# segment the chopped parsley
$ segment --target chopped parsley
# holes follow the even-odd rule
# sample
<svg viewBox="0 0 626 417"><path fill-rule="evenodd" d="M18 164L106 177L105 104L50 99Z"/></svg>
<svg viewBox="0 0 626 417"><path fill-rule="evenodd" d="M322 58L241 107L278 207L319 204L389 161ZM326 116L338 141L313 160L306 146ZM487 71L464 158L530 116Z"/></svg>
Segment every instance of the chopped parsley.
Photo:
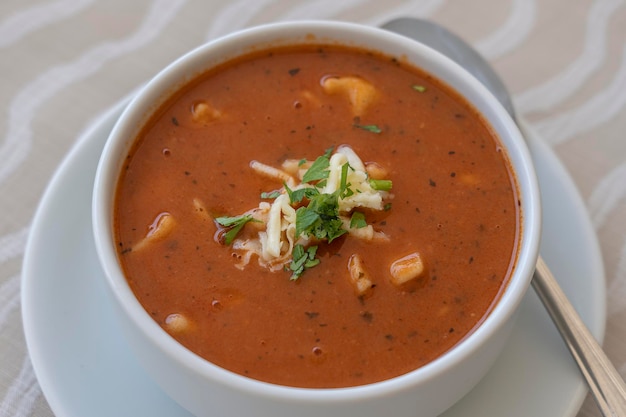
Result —
<svg viewBox="0 0 626 417"><path fill-rule="evenodd" d="M328 194L324 193L319 193L312 198L306 207L301 207L296 210L296 236L305 235L311 235L318 239L327 239L329 243L347 232L343 227L343 223L339 216L339 210L338 197L337 193Z"/></svg>
<svg viewBox="0 0 626 417"><path fill-rule="evenodd" d="M426 91L426 87L422 85L412 85L412 89L421 93L425 92Z"/></svg>
<svg viewBox="0 0 626 417"><path fill-rule="evenodd" d="M318 157L303 177L303 182L308 183L318 180L314 187L309 187L296 190L291 190L285 185L292 204L299 203L306 197L309 202L307 206L299 207L296 211L296 236L309 235L321 240L326 239L329 243L348 232L343 227L343 223L339 216L339 199L353 194L347 182L347 174L349 167L347 163L342 166L340 185L339 189L332 193L323 193L318 190L324 185L329 175L330 155L332 147L322 156Z"/></svg>
<svg viewBox="0 0 626 417"><path fill-rule="evenodd" d="M354 124L353 126L373 133L380 134L382 131L382 129L376 125L374 124L368 125Z"/></svg>
<svg viewBox="0 0 626 417"><path fill-rule="evenodd" d="M260 196L261 199L275 199L282 194L278 191L273 191L271 192L262 192Z"/></svg>
<svg viewBox="0 0 626 417"><path fill-rule="evenodd" d="M223 227L230 228L224 235L224 240L227 245L230 245L245 224L251 221L258 222L260 221L255 219L249 214L247 215L243 215L231 217L225 216L216 218L215 221Z"/></svg>
<svg viewBox="0 0 626 417"><path fill-rule="evenodd" d="M328 178L329 174L330 155L332 152L332 148L329 148L325 153L325 154L317 158L313 163L311 167L307 170L302 179L302 183L310 183L316 181L324 180Z"/></svg>
<svg viewBox="0 0 626 417"><path fill-rule="evenodd" d="M307 268L311 268L319 264L320 260L316 258L317 246L309 246L306 250L302 244L296 244L293 249L292 256L292 261L289 268L292 272L291 280L297 280Z"/></svg>

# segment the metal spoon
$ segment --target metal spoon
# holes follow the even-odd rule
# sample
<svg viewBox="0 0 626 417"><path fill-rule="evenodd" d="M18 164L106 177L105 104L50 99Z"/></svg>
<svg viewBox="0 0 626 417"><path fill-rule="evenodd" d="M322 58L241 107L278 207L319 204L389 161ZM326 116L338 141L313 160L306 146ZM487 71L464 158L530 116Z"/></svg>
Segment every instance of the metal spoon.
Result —
<svg viewBox="0 0 626 417"><path fill-rule="evenodd" d="M626 416L626 384L581 319L558 284L545 262L539 256L532 282L532 286L545 306L579 367L603 415L613 417ZM462 66L479 80L490 90L512 117L516 121L516 115L510 94L501 79L483 57L466 42L440 25L430 21L413 18L400 18L389 22L381 27L414 39L444 54Z"/></svg>

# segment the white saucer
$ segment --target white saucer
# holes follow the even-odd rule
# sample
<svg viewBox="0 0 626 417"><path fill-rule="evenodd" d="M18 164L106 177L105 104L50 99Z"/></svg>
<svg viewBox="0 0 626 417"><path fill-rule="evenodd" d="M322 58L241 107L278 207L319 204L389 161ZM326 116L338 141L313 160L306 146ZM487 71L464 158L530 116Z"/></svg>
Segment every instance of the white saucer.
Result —
<svg viewBox="0 0 626 417"><path fill-rule="evenodd" d="M91 226L91 190L98 158L107 136L121 110L121 105L104 117L85 134L67 157L51 181L34 219L23 265L22 297L23 319L28 348L39 383L53 411L60 417L122 417L126 416L181 417L190 415L166 396L141 369L115 325L111 309L105 296L104 282L95 251ZM444 417L533 416L573 416L580 407L587 389L556 330L537 298L531 291L526 297L510 342L492 370L470 394L446 413ZM584 320L598 339L604 336L605 310L605 290L604 273L597 240L584 206L570 178L550 149L529 133L530 144L542 186L544 214L544 238L541 251Z"/></svg>

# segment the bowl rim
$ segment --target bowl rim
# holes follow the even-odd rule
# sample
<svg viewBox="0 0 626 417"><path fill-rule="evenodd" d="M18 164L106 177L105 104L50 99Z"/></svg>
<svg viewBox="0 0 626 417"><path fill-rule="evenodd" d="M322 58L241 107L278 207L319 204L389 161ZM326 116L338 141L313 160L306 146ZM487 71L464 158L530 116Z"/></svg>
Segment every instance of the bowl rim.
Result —
<svg viewBox="0 0 626 417"><path fill-rule="evenodd" d="M541 214L539 188L530 153L519 130L507 112L482 84L456 63L438 52L416 41L383 29L355 23L320 20L305 20L265 24L245 29L206 43L188 52L168 65L149 81L131 100L116 123L103 149L96 172L92 202L92 222L97 254L115 301L137 328L160 350L189 371L220 384L252 394L278 399L338 401L352 401L364 397L377 397L425 383L439 374L449 371L478 349L513 316L529 286L539 249ZM419 368L402 375L370 384L340 388L305 388L285 386L264 382L240 375L216 365L190 351L165 332L147 313L134 295L119 266L112 229L111 199L121 168L121 150L127 150L133 136L127 132L136 132L154 110L179 87L196 76L199 72L189 73L189 68L205 66L210 67L238 56L251 46L261 48L283 42L294 45L293 34L324 33L331 39L343 36L361 39L357 42L338 40L342 44L367 47L371 50L379 50L378 45L394 45L398 49L424 60L419 66L424 67L424 62L441 70L433 75L450 86L450 78L464 87L451 86L475 106L491 125L497 119L509 139L501 138L517 178L517 186L523 197L522 235L519 242L516 266L505 289L489 314L468 336L438 358ZM206 56L220 56L212 65L207 65ZM481 102L470 101L469 93ZM318 37L315 43L322 43L326 38ZM232 46L244 44L244 50Z"/></svg>

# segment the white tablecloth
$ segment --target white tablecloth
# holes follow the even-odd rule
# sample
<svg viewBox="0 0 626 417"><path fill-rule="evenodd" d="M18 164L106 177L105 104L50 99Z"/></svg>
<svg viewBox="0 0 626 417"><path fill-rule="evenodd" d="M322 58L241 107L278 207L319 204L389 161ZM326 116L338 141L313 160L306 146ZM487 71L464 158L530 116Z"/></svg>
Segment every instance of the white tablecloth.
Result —
<svg viewBox="0 0 626 417"><path fill-rule="evenodd" d="M21 262L33 215L50 177L79 136L100 115L129 94L171 60L199 44L244 27L267 22L308 18L333 19L379 25L396 16L427 17L448 26L471 43L494 65L514 94L517 108L543 140L552 147L571 174L585 202L600 243L607 278L608 316L604 346L614 364L626 376L626 0L474 0L470 1L324 0L301 2L282 0L131 0L1 0L0 15L0 416L30 416L45 417L53 415L38 385L30 363L23 334L20 307ZM600 416L592 400L586 399L579 416Z"/></svg>

